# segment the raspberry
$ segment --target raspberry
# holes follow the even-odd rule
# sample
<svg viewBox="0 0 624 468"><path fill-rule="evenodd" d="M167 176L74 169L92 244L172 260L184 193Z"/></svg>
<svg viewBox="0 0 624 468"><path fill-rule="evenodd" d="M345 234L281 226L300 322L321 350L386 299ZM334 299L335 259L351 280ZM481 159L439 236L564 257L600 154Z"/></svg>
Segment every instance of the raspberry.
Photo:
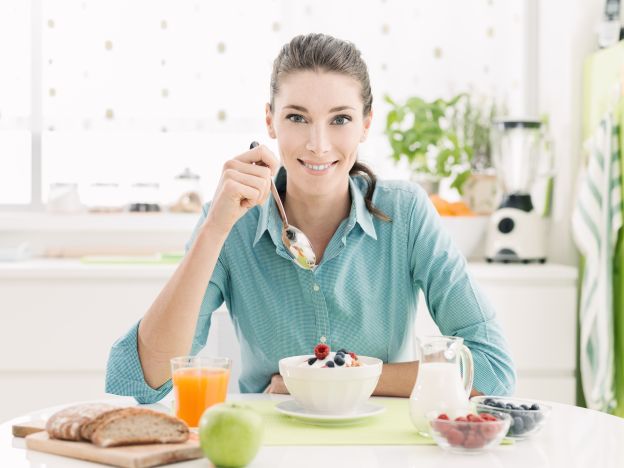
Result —
<svg viewBox="0 0 624 468"><path fill-rule="evenodd" d="M464 435L461 431L453 428L449 430L446 434L447 441L449 442L451 446L460 446L463 444L465 436Z"/></svg>
<svg viewBox="0 0 624 468"><path fill-rule="evenodd" d="M314 349L314 353L316 357L320 360L324 359L328 356L330 352L330 347L326 344L322 343L318 343Z"/></svg>
<svg viewBox="0 0 624 468"><path fill-rule="evenodd" d="M497 418L491 414L487 413L483 413L479 415L481 417L483 421L497 421Z"/></svg>
<svg viewBox="0 0 624 468"><path fill-rule="evenodd" d="M450 420L449 416L447 414L443 413L441 413L437 418L437 419L446 420Z"/></svg>
<svg viewBox="0 0 624 468"><path fill-rule="evenodd" d="M350 352L348 353L353 360L357 360L358 356L353 352Z"/></svg>

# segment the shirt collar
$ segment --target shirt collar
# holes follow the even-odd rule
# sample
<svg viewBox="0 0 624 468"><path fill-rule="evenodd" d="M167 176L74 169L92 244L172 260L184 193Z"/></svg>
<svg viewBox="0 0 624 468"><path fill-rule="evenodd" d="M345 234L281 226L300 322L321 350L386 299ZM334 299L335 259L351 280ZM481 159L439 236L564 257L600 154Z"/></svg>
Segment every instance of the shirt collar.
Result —
<svg viewBox="0 0 624 468"><path fill-rule="evenodd" d="M367 191L367 185L365 181L359 177L349 177L349 186L352 200L348 223L350 230L357 222L366 235L376 240L377 238L372 215L366 207L363 191ZM256 233L253 244L255 246L265 232L268 231L273 241L276 245L280 245L282 223L276 206L272 196L269 196L267 200L263 205L259 207L260 212L257 227ZM275 177L275 184L278 192L283 193L286 189L286 171L282 166Z"/></svg>

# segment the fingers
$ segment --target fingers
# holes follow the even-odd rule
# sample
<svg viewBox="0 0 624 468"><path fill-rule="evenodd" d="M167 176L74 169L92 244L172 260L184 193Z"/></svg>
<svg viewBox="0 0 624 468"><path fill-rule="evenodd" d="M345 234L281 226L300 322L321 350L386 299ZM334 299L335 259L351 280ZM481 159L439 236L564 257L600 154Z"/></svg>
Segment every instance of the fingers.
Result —
<svg viewBox="0 0 624 468"><path fill-rule="evenodd" d="M247 177L240 177L235 180L257 188L261 191L259 198L263 204L270 194L271 175L270 168L243 162L235 159L226 162L224 166L224 175L227 175L230 171L245 175Z"/></svg>
<svg viewBox="0 0 624 468"><path fill-rule="evenodd" d="M269 168L272 175L276 174L279 167L279 162L268 148L262 144L256 147L234 158L234 159L242 162L251 164L255 163L261 165L265 165Z"/></svg>
<svg viewBox="0 0 624 468"><path fill-rule="evenodd" d="M272 376L271 382L268 388L268 393L281 394L289 394L288 390L284 383L281 375L276 374Z"/></svg>
<svg viewBox="0 0 624 468"><path fill-rule="evenodd" d="M232 193L239 195L241 199L246 199L249 203L242 206L249 207L264 203L269 193L269 183L267 179L247 174L231 169L226 169L224 172L225 179L230 183L229 187Z"/></svg>

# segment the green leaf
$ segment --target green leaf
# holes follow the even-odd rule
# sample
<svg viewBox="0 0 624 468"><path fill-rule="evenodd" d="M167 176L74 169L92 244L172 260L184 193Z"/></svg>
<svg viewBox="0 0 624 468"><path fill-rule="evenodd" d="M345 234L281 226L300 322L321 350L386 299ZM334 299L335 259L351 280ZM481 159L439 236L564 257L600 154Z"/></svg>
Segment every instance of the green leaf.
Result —
<svg viewBox="0 0 624 468"><path fill-rule="evenodd" d="M463 195L463 187L465 183L471 175L471 171L470 170L466 170L462 172L456 175L456 176L449 187L457 189L459 193Z"/></svg>

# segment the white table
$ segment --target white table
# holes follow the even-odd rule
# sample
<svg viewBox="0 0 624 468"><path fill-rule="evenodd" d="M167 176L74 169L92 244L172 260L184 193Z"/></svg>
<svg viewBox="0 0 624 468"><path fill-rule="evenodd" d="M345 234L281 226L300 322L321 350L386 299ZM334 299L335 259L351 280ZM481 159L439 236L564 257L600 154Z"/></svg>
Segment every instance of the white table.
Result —
<svg viewBox="0 0 624 468"><path fill-rule="evenodd" d="M525 468L621 468L624 464L624 419L585 409L562 404L550 403L554 408L546 427L532 439L519 442L511 446L500 446L488 452L477 455L459 455L447 453L435 446L279 446L263 447L249 468L328 468L332 467L383 468L426 468L430 467L449 468L461 467L488 468L510 467ZM36 411L0 424L0 468L40 467L57 468L97 467L102 465L26 450L24 440L11 437L11 426L16 423L47 418L61 406ZM268 398L280 401L290 396L230 394L228 400L264 399ZM175 468L204 467L212 466L204 459L174 464ZM132 404L134 400L127 398L111 398L108 402L119 404ZM167 410L170 406L169 399L150 407Z"/></svg>

